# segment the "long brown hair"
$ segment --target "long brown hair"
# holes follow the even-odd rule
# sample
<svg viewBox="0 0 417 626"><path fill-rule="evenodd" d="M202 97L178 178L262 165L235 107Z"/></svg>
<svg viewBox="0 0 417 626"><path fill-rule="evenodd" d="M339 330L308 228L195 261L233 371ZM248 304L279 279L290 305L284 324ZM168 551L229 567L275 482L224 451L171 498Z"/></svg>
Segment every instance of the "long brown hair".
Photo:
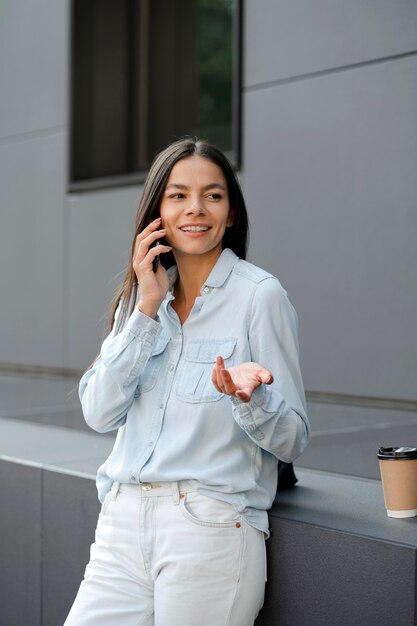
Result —
<svg viewBox="0 0 417 626"><path fill-rule="evenodd" d="M131 249L130 260L124 278L111 306L109 320L110 329L114 324L116 311L121 301L121 307L118 317L115 333L119 332L134 309L137 297L138 287L137 279L133 267L133 258L137 235L149 224L159 216L159 209L166 184L172 169L179 160L191 156L200 156L208 159L220 167L227 182L230 209L233 213L233 224L227 229L223 239L223 248L230 247L238 257L245 259L248 245L249 227L248 218L244 199L239 183L231 166L224 154L215 146L195 138L186 137L171 144L155 157L145 182L139 206L136 217L135 228ZM170 252L162 254L159 260L166 269L175 264L174 255Z"/></svg>

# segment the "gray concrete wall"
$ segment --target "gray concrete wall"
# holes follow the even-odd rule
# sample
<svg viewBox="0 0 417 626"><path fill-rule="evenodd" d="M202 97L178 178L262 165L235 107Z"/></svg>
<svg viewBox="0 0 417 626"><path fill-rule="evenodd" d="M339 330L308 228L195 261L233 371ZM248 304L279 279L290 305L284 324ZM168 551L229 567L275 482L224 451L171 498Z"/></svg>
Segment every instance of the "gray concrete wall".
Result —
<svg viewBox="0 0 417 626"><path fill-rule="evenodd" d="M308 390L384 397L417 399L417 335L416 241L417 229L417 79L417 4L409 1L300 2L292 3L261 0L256 3L246 2L244 97L244 185L252 220L252 259L276 273L287 287L301 318L301 342L305 383Z"/></svg>
<svg viewBox="0 0 417 626"><path fill-rule="evenodd" d="M68 127L68 48L69 6L67 0L42 0L27 2L23 0L5 0L0 7L0 280L2 309L0 337L0 362L61 365L64 359L63 344L64 340L63 275L65 260L64 206L66 191Z"/></svg>
<svg viewBox="0 0 417 626"><path fill-rule="evenodd" d="M240 174L252 221L251 259L278 275L287 288L301 318L302 362L306 386L310 390L417 400L416 307L417 226L415 165L417 154L417 5L412 0L288 2L268 0L244 1L243 142L243 166ZM128 256L134 215L141 187L73 194L68 193L69 0L30 2L3 0L0 11L0 64L2 96L0 103L0 288L2 295L2 323L0 329L0 362L82 368L94 357L102 337L102 318Z"/></svg>
<svg viewBox="0 0 417 626"><path fill-rule="evenodd" d="M136 186L127 188L85 193L69 194L66 199L65 206L67 225L67 238L68 256L66 270L65 310L67 320L65 362L66 367L75 368L85 368L99 350L110 302L121 280L121 272L128 262L135 216L140 196L140 192Z"/></svg>
<svg viewBox="0 0 417 626"><path fill-rule="evenodd" d="M94 537L94 531L100 506L97 499L94 481L17 463L0 460L0 475L2 479L2 497L8 504L2 511L0 518L1 542L0 578L2 588L0 596L0 623L9 626L57 626L63 623L72 603L89 557L89 549Z"/></svg>

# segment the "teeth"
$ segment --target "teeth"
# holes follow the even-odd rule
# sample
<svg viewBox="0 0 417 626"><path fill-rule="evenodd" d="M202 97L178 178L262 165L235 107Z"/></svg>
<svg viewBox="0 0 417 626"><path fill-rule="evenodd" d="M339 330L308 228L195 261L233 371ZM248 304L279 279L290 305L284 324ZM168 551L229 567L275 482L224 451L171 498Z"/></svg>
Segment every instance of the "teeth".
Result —
<svg viewBox="0 0 417 626"><path fill-rule="evenodd" d="M209 227L205 226L188 226L186 227L182 227L181 230L187 232L196 232L207 231Z"/></svg>

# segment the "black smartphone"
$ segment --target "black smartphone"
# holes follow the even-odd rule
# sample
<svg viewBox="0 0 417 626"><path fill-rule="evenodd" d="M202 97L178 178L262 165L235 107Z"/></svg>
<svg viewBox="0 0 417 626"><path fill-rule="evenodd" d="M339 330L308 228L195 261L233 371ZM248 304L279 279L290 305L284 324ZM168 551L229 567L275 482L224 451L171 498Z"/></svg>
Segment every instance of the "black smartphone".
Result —
<svg viewBox="0 0 417 626"><path fill-rule="evenodd" d="M152 263L152 268L154 273L156 273L158 268L159 262L159 255L155 257ZM160 245L160 241L158 240L154 242L151 247L155 247L158 245Z"/></svg>

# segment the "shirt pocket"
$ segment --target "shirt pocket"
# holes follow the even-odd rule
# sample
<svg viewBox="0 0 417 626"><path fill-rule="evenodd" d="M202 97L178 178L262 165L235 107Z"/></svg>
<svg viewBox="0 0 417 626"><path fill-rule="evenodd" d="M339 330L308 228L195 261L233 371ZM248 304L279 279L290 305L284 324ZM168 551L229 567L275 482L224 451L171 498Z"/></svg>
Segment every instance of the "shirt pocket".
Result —
<svg viewBox="0 0 417 626"><path fill-rule="evenodd" d="M138 383L135 394L136 397L145 392L152 390L154 387L158 378L159 373L163 364L166 352L165 351L169 341L169 337L160 335L156 341L154 348L142 374L139 377Z"/></svg>
<svg viewBox="0 0 417 626"><path fill-rule="evenodd" d="M234 352L237 342L237 338L222 338L204 341L192 341L188 343L185 349L184 360L178 378L176 393L178 398L190 403L211 402L219 400L224 394L217 391L211 379L212 369L215 363L217 356L222 356L224 360L226 369L234 364Z"/></svg>

